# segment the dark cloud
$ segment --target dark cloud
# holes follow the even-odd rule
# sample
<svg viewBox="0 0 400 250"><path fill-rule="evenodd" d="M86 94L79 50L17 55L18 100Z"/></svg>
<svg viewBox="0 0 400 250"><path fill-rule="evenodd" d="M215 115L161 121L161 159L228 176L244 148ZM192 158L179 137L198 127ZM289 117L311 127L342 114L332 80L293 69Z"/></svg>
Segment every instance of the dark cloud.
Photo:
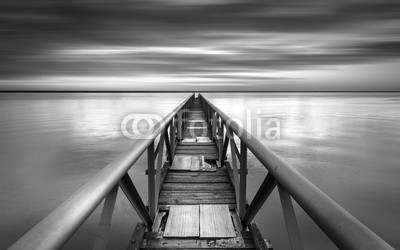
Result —
<svg viewBox="0 0 400 250"><path fill-rule="evenodd" d="M365 64L399 59L400 37L400 4L391 0L373 1L345 0L331 1L324 0L242 1L214 1L206 2L175 0L171 1L154 0L140 1L117 0L113 1L79 0L65 1L41 0L2 0L0 6L0 77L6 78L23 76L98 75L182 74L196 76L212 76L219 79L214 73L248 72L253 73L274 70L292 70L313 69L323 66L351 64ZM248 80L271 79L268 75L261 77L247 74ZM155 47L173 48L167 54L150 48ZM151 50L144 53L136 50L147 48ZM240 80L245 80L245 76L235 76Z"/></svg>

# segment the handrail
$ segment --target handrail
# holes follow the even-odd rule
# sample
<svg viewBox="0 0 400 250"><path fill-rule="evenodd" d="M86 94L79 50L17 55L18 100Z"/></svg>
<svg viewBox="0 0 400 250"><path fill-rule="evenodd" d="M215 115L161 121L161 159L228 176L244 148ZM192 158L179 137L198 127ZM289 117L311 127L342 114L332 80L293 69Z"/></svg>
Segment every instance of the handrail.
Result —
<svg viewBox="0 0 400 250"><path fill-rule="evenodd" d="M392 247L333 200L319 189L301 174L292 166L287 163L238 124L222 111L201 95L198 96L202 103L203 101L208 119L210 113L216 112L225 124L227 130L231 130L239 137L241 141L267 169L269 173L273 175L279 185L283 187L297 202L335 244L341 249L393 249ZM280 191L285 192L281 188Z"/></svg>
<svg viewBox="0 0 400 250"><path fill-rule="evenodd" d="M146 150L159 134L165 131L176 114L184 107L193 100L194 95L191 95L170 113L154 126L151 134L147 134L143 136L130 145L126 150L93 177L67 200L49 214L12 245L9 249L60 249L78 229L100 203L120 181L131 167Z"/></svg>

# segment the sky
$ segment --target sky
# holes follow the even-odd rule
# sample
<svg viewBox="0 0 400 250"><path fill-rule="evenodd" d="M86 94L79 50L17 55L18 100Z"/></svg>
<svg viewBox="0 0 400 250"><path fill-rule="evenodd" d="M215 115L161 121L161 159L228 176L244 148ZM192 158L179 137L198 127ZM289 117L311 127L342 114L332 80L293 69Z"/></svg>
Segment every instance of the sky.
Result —
<svg viewBox="0 0 400 250"><path fill-rule="evenodd" d="M59 0L0 0L0 90L133 91L365 91L400 91L400 2L395 0L240 0Z"/></svg>

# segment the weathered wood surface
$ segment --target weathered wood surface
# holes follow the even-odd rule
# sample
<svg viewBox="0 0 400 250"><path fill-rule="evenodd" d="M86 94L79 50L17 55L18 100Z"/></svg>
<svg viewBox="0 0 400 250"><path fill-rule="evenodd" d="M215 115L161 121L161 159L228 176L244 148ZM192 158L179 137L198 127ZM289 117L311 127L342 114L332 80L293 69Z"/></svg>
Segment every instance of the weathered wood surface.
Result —
<svg viewBox="0 0 400 250"><path fill-rule="evenodd" d="M164 238L160 236L160 234L148 232L145 236L146 240L142 246L146 248L154 248L152 249L161 248L173 248L196 249L202 248L213 249L225 249L229 248L234 249L238 248L249 249L256 249L251 235L249 232L246 232L245 237L241 238L215 239L186 238Z"/></svg>
<svg viewBox="0 0 400 250"><path fill-rule="evenodd" d="M236 237L236 235L230 213L228 205L205 205L203 203L200 207L200 238L231 238Z"/></svg>
<svg viewBox="0 0 400 250"><path fill-rule="evenodd" d="M166 214L166 212L162 211L158 211L154 220L153 227L152 225L152 230L153 232L157 232L160 228L161 223L163 218Z"/></svg>
<svg viewBox="0 0 400 250"><path fill-rule="evenodd" d="M200 204L235 204L236 200L235 198L235 194L231 192L203 192L201 193L187 192L160 191L159 205L168 205L172 204L179 205L193 204L191 205Z"/></svg>
<svg viewBox="0 0 400 250"><path fill-rule="evenodd" d="M175 155L172 165L170 169L173 170L190 170L191 162L192 160L192 156L190 155Z"/></svg>
<svg viewBox="0 0 400 250"><path fill-rule="evenodd" d="M195 205L182 205L180 206L171 206L170 209L168 218L167 222L163 236L166 237L199 237L199 206Z"/></svg>
<svg viewBox="0 0 400 250"><path fill-rule="evenodd" d="M131 239L127 248L129 250L135 250L140 248L145 234L146 226L144 223L140 222L137 224Z"/></svg>
<svg viewBox="0 0 400 250"><path fill-rule="evenodd" d="M199 101L195 99L190 112L183 114L182 134L177 143L171 145L174 157L172 167L163 167L158 203L158 211L151 231L138 231L138 235L144 235L143 241L139 240L135 243L136 249L140 246L146 248L250 248L255 249L254 235L248 231L243 231L241 222L237 213L236 196L232 182L226 167L217 168L215 161L220 159L220 153L215 142L211 141L211 124L205 122L211 120L211 112L204 113ZM210 164L215 172L200 171L205 164ZM204 160L198 157L204 155ZM263 242L257 242L258 247ZM185 162L181 161L186 156ZM135 239L141 238L136 235ZM174 143L174 138L170 138ZM172 170L177 167L177 170Z"/></svg>
<svg viewBox="0 0 400 250"><path fill-rule="evenodd" d="M211 130L207 129L197 128L193 128L195 129L183 129L182 134L183 138L203 137L211 137Z"/></svg>
<svg viewBox="0 0 400 250"><path fill-rule="evenodd" d="M209 182L213 183L217 182L226 183L230 183L230 181L229 177L225 175L224 176L214 175L216 176L208 175L201 175L197 173L214 173L212 172L190 172L194 174L192 175L177 175L169 170L169 174L168 172L164 181L166 183L176 182L179 183L194 183L205 182L205 183Z"/></svg>
<svg viewBox="0 0 400 250"><path fill-rule="evenodd" d="M256 247L256 249L267 250L267 249L271 249L267 244L265 240L262 236L256 224L253 223L249 225L249 228L253 238L254 243Z"/></svg>
<svg viewBox="0 0 400 250"><path fill-rule="evenodd" d="M219 159L219 155L218 150L215 144L216 143L212 143L204 142L206 143L200 142L202 143L179 143L176 148L175 150L175 154L192 155L204 155L206 161L207 160L217 160Z"/></svg>
<svg viewBox="0 0 400 250"><path fill-rule="evenodd" d="M206 191L232 191L233 187L231 183L165 183L162 188L161 191L180 191L193 192L193 191L197 192Z"/></svg>

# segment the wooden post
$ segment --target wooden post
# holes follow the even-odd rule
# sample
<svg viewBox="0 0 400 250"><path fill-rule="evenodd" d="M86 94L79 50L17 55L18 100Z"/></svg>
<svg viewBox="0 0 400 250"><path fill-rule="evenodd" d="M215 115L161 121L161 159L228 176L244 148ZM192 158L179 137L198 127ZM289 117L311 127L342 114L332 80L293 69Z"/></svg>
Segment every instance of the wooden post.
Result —
<svg viewBox="0 0 400 250"><path fill-rule="evenodd" d="M279 184L278 185L279 194L283 211L285 222L290 243L291 247L292 250L303 250L303 246L299 230L298 225L294 211L291 198L289 193Z"/></svg>
<svg viewBox="0 0 400 250"><path fill-rule="evenodd" d="M235 147L235 143L232 131L228 128L227 127L230 138L229 140L230 142L231 156L232 166L234 181L234 186L235 190L236 200L237 209L239 209L239 188L238 173L238 169L236 155Z"/></svg>
<svg viewBox="0 0 400 250"><path fill-rule="evenodd" d="M246 196L247 176L247 148L245 144L241 140L240 163L240 183L239 204L239 217L242 219L245 214L246 208Z"/></svg>
<svg viewBox="0 0 400 250"><path fill-rule="evenodd" d="M178 129L178 141L181 141L182 139L182 110L179 110L178 113L178 125L177 123Z"/></svg>
<svg viewBox="0 0 400 250"><path fill-rule="evenodd" d="M217 116L216 112L213 112L212 115L212 137L214 140L215 142L216 140L216 133L217 123L216 125L217 121Z"/></svg>
<svg viewBox="0 0 400 250"><path fill-rule="evenodd" d="M99 224L98 232L95 240L94 243L93 249L96 250L101 250L106 249L107 243L108 242L109 230L111 226L111 221L115 205L117 195L119 186L117 184L110 192L106 197L105 199Z"/></svg>
<svg viewBox="0 0 400 250"><path fill-rule="evenodd" d="M176 129L175 122L176 124L176 119L174 116L171 122L170 131L170 137L171 153L172 157L171 162L173 158L175 153L175 149L176 133Z"/></svg>
<svg viewBox="0 0 400 250"><path fill-rule="evenodd" d="M224 148L223 150L224 142L223 140L224 136L224 127L221 121L219 128L219 133L218 138L219 136L219 158L220 166L221 168L224 164L225 159L223 154Z"/></svg>
<svg viewBox="0 0 400 250"><path fill-rule="evenodd" d="M160 136L159 147L159 153L157 159L156 179L155 186L155 206L154 211L156 211L157 206L158 202L158 198L160 186L161 176L161 171L163 156L164 143L165 139L165 135L163 132Z"/></svg>
<svg viewBox="0 0 400 250"><path fill-rule="evenodd" d="M155 174L155 161L154 144L154 140L149 146L147 150L148 171L148 190L149 208L149 212L152 219L154 219L155 215L155 178L154 180Z"/></svg>
<svg viewBox="0 0 400 250"><path fill-rule="evenodd" d="M168 134L168 130L166 129L164 132L164 133L166 148L168 159L169 164L172 164L173 158L171 146L171 141Z"/></svg>

